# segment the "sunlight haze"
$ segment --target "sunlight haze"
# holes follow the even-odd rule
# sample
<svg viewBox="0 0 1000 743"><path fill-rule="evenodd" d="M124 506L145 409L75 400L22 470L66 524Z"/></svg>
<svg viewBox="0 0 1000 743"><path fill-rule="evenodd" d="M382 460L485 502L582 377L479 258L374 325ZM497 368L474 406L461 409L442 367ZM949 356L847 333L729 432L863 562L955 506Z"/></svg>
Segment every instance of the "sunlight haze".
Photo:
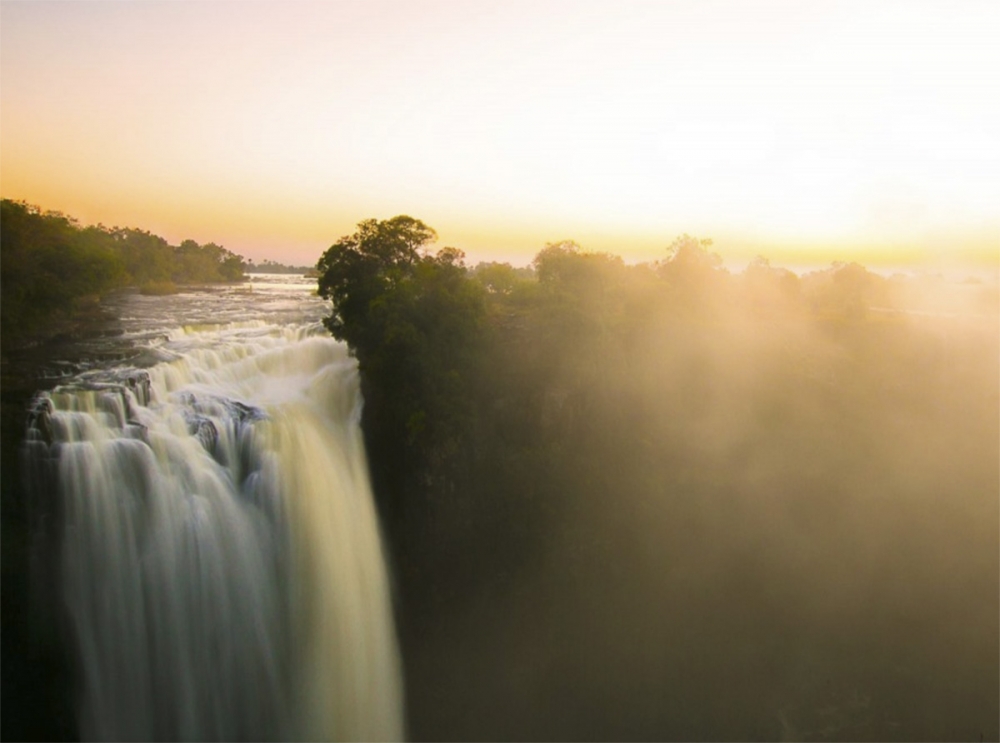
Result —
<svg viewBox="0 0 1000 743"><path fill-rule="evenodd" d="M308 265L360 220L409 213L437 229L439 244L463 248L473 261L491 258L525 264L547 242L569 239L634 260L658 259L681 232L715 238L715 249L728 260L746 260L759 253L785 264L825 263L837 257L884 265L951 262L995 268L1000 249L1000 5L994 2L551 2L4 2L0 28L0 188L3 196L67 213L86 223L142 227L172 240L214 241L248 257Z"/></svg>

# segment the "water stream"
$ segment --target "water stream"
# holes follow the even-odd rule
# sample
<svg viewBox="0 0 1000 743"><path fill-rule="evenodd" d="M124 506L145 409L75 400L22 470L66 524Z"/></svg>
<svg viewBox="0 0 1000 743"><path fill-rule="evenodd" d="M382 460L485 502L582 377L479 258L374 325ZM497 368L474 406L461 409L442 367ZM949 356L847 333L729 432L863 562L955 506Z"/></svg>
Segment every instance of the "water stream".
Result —
<svg viewBox="0 0 1000 743"><path fill-rule="evenodd" d="M99 356L116 362L76 365L55 388L36 397L25 446L30 493L45 511L57 551L54 570L78 661L80 734L86 739L394 739L404 734L400 669L386 570L359 425L361 401L355 362L318 322L327 308L310 291L315 285L299 277L258 276L241 287L157 297L124 295L115 301L120 331Z"/></svg>

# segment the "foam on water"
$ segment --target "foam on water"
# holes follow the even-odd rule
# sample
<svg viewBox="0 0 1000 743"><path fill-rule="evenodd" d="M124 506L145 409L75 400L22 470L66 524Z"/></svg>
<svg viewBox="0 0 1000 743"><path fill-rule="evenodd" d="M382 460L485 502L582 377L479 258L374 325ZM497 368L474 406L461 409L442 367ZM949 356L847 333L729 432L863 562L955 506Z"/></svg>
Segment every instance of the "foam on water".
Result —
<svg viewBox="0 0 1000 743"><path fill-rule="evenodd" d="M314 318L288 327L256 319L220 324L192 323L172 329L155 343L161 360L145 370L121 368L85 375L40 397L27 440L34 471L49 467L60 509L60 584L78 655L81 678L80 726L85 739L396 739L403 735L401 674L387 576L359 426L361 404L356 366L342 345L325 336Z"/></svg>

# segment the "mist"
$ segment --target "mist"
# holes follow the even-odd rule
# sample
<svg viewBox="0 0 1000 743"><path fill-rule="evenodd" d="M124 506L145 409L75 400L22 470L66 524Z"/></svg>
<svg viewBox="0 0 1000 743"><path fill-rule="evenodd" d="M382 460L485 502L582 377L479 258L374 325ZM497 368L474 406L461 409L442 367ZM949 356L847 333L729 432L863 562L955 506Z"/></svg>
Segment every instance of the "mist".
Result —
<svg viewBox="0 0 1000 743"><path fill-rule="evenodd" d="M0 367L3 739L822 740L1000 740L1000 80L1000 2L878 2L570 2L0 3Z"/></svg>
<svg viewBox="0 0 1000 743"><path fill-rule="evenodd" d="M405 469L379 456L384 444L370 438L373 471L395 553L411 732L416 739L927 740L998 738L998 451L998 317L996 284L874 274L858 264L837 264L799 276L759 258L738 274L726 271L708 243L684 235L661 262L630 267L611 254L589 253L572 243L551 244L535 259L533 275L499 264L481 264L468 274L486 288L486 316L473 373L453 377L469 407L454 425L462 441L441 438L419 458L424 484L401 486L378 468ZM389 406L371 374L367 394L370 434ZM377 365L360 352L362 376Z"/></svg>
<svg viewBox="0 0 1000 743"><path fill-rule="evenodd" d="M654 262L637 264L566 241L547 244L525 268L497 262L469 265L459 248L431 249L437 233L418 219L365 220L321 256L313 279L272 261L241 284L182 286L173 294L111 288L81 305L72 293L91 284L44 282L45 272L9 271L43 247L4 220L4 282L21 275L66 298L64 307L101 306L104 325L74 316L76 340L28 294L20 294L22 324L49 335L4 336L4 466L4 583L5 737L508 740L996 740L1000 737L1000 296L996 276L878 273L856 262L794 272L759 256L740 271L727 269L711 240L682 235ZM178 253L163 240L144 240L132 257ZM65 218L28 211L22 225ZM97 254L73 252L82 267Z"/></svg>

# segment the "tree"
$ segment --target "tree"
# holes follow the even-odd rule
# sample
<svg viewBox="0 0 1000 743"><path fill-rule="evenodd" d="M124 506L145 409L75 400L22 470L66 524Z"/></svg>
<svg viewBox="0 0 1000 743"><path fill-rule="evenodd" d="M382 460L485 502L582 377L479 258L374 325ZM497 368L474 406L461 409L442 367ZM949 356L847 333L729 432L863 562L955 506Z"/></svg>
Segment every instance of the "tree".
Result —
<svg viewBox="0 0 1000 743"><path fill-rule="evenodd" d="M247 267L243 257L228 250L222 249L219 268L220 277L225 281L238 281L243 279L245 271Z"/></svg>
<svg viewBox="0 0 1000 743"><path fill-rule="evenodd" d="M693 280L699 280L721 269L722 261L720 256L707 250L714 242L710 239L699 239L685 233L674 240L668 249L668 258L660 265L660 273L665 279L683 282Z"/></svg>
<svg viewBox="0 0 1000 743"><path fill-rule="evenodd" d="M193 240L187 238L174 251L174 264L171 280L182 283L214 280L217 276L217 257Z"/></svg>
<svg viewBox="0 0 1000 743"><path fill-rule="evenodd" d="M219 245L212 242L202 245L191 239L186 239L173 252L174 265L172 275L173 280L180 282L202 282L237 281L242 278L245 266L242 257L235 254Z"/></svg>
<svg viewBox="0 0 1000 743"><path fill-rule="evenodd" d="M473 269L473 275L486 289L491 294L506 296L511 294L519 283L525 280L514 267L508 263L492 262L481 262Z"/></svg>
<svg viewBox="0 0 1000 743"><path fill-rule="evenodd" d="M744 296L754 310L765 314L786 313L801 299L801 282L798 276L788 269L773 267L768 259L758 255L745 269L741 278Z"/></svg>
<svg viewBox="0 0 1000 743"><path fill-rule="evenodd" d="M335 337L348 343L356 353L364 347L364 337L373 302L412 274L415 266L420 258L420 250L437 238L435 231L419 220L403 215L384 221L371 219L361 222L353 235L342 237L323 254L316 265L320 275L318 289L320 296L333 302L333 313L323 322Z"/></svg>
<svg viewBox="0 0 1000 743"><path fill-rule="evenodd" d="M885 295L887 290L888 283L886 279L872 273L856 262L847 263L836 261L827 270L814 272L808 275L804 288L810 299L814 310L827 315L856 321L864 319L870 306L888 301Z"/></svg>
<svg viewBox="0 0 1000 743"><path fill-rule="evenodd" d="M320 295L332 301L332 314L323 321L335 337L346 342L358 360L366 403L364 412L369 440L375 446L375 456L385 455L400 474L420 463L439 462L456 456L465 421L471 413L469 388L476 376L477 349L485 315L485 289L468 275L461 250L446 247L432 257L422 251L437 235L431 227L406 215L384 221L370 220L359 223L357 232L336 242L318 261Z"/></svg>
<svg viewBox="0 0 1000 743"><path fill-rule="evenodd" d="M42 331L56 319L72 318L81 307L92 305L101 294L119 285L124 279L123 265L107 234L94 228L81 229L76 220L54 211L43 212L38 208L25 203L4 199L0 208L0 240L2 255L0 306L3 335L10 338Z"/></svg>
<svg viewBox="0 0 1000 743"><path fill-rule="evenodd" d="M174 252L165 239L144 230L132 228L115 228L112 232L117 252L122 256L125 266L134 283L141 285L157 281L169 281L172 277L174 262Z"/></svg>
<svg viewBox="0 0 1000 743"><path fill-rule="evenodd" d="M676 238L668 249L669 257L658 265L658 273L666 283L679 310L699 312L710 310L715 302L722 301L726 293L725 284L728 273L722 265L722 258L708 249L712 244L712 239L699 239L686 234Z"/></svg>
<svg viewBox="0 0 1000 743"><path fill-rule="evenodd" d="M85 310L94 309L105 292L130 284L146 287L180 281L214 282L239 280L243 273L243 258L213 243L200 246L193 240L186 240L178 247L171 246L164 238L140 229L109 227L100 224L84 227L75 219L56 211L46 211L21 201L2 199L0 205L0 242L2 249L0 311L3 334L8 338L66 331Z"/></svg>

